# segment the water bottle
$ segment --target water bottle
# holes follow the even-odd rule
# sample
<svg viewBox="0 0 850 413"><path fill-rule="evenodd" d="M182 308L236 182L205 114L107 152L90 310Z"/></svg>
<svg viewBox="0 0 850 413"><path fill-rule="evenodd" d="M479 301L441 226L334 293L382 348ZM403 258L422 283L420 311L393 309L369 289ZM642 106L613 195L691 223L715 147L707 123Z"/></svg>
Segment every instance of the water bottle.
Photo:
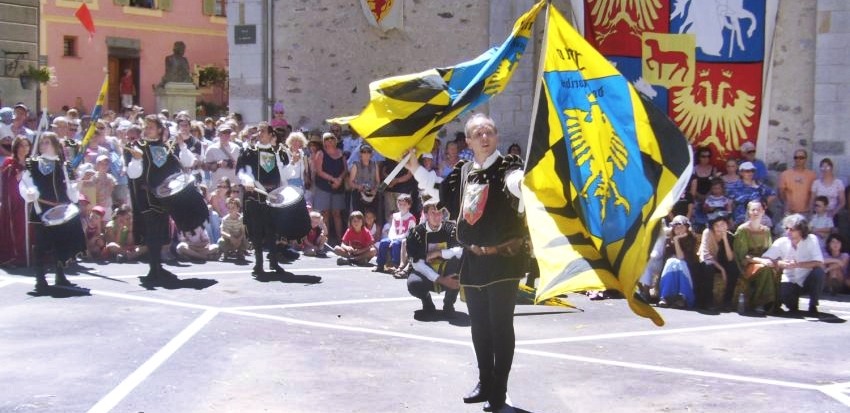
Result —
<svg viewBox="0 0 850 413"><path fill-rule="evenodd" d="M743 292L738 295L737 310L738 314L743 315L746 311L746 298Z"/></svg>

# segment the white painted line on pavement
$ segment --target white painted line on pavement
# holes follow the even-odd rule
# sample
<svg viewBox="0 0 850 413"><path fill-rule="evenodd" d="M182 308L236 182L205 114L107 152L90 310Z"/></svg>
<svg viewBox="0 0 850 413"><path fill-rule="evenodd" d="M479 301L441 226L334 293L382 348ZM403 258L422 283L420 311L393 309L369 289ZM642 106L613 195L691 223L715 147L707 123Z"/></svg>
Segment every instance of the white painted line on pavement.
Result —
<svg viewBox="0 0 850 413"><path fill-rule="evenodd" d="M173 272L176 276L195 276L206 275L251 274L251 268L222 271L201 271ZM344 267L342 268L319 268L287 269L295 275L308 275L315 272L337 272L343 269L348 270L365 270L369 267ZM138 278L146 275L147 273L142 274L108 276L110 275L94 276L89 275L77 276L71 276L73 281L80 280L102 280L106 277L114 279L127 279Z"/></svg>
<svg viewBox="0 0 850 413"><path fill-rule="evenodd" d="M547 339L527 340L520 340L516 341L516 346L525 345L534 345L590 341L607 339L628 338L646 336L667 335L674 334L745 328L761 327L777 325L790 324L815 321L818 319L780 319L778 320L739 323L671 329L660 328L652 330L612 333L581 336L552 338Z"/></svg>
<svg viewBox="0 0 850 413"><path fill-rule="evenodd" d="M286 317L236 310L221 309L222 313L238 315L263 319L272 320L293 324L329 329L379 335L391 337L411 339L439 343L452 344L472 347L471 341L465 341L426 336L404 333L400 333L388 330L382 330L367 328L309 321Z"/></svg>
<svg viewBox="0 0 850 413"><path fill-rule="evenodd" d="M254 310L277 309L300 308L308 307L327 306L353 304L379 303L388 302L397 302L419 300L415 297L410 296L408 297L384 298L364 299L358 299L304 303L283 304L271 305L246 306L234 307L226 307L222 309L247 311Z"/></svg>
<svg viewBox="0 0 850 413"><path fill-rule="evenodd" d="M0 288L19 283L22 281L10 280L0 280Z"/></svg>
<svg viewBox="0 0 850 413"><path fill-rule="evenodd" d="M176 301L143 296L119 293L101 290L88 290L91 295L105 296L115 298L117 298L158 304L204 310L218 310L216 307L199 304L187 303Z"/></svg>
<svg viewBox="0 0 850 413"><path fill-rule="evenodd" d="M835 399L846 406L850 407L850 383L837 383L835 384L823 386L820 390L827 395Z"/></svg>
<svg viewBox="0 0 850 413"><path fill-rule="evenodd" d="M118 405L124 398L183 346L189 340L217 315L219 311L211 310L207 310L158 351L126 378L122 382L99 401L87 412L94 413L108 412Z"/></svg>
<svg viewBox="0 0 850 413"><path fill-rule="evenodd" d="M768 379L705 371L674 368L636 363L611 360L541 351L528 349L521 349L517 348L514 352L525 354L593 364L598 364L633 369L652 371L682 375L694 376L759 384L793 388L807 390L821 390L822 386L778 380Z"/></svg>

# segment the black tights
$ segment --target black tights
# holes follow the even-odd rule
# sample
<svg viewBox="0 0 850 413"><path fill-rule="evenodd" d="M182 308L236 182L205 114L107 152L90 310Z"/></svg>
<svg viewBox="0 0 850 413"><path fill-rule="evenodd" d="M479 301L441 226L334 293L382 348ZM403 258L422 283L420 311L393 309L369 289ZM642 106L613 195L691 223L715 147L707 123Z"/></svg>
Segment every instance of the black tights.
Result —
<svg viewBox="0 0 850 413"><path fill-rule="evenodd" d="M464 287L464 291L471 321L471 331L473 344L482 381L487 381L487 375L492 375L496 390L504 391L511 368L515 345L515 338L513 320L518 284L518 280L509 280L495 283L483 288Z"/></svg>

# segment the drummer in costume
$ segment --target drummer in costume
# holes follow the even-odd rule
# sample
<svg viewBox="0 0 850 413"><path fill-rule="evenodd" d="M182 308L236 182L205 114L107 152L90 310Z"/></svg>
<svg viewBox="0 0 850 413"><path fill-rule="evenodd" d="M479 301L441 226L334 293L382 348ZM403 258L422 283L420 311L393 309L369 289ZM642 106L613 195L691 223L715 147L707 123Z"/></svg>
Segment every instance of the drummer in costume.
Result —
<svg viewBox="0 0 850 413"><path fill-rule="evenodd" d="M36 284L35 289L37 293L44 293L48 286L45 276L45 257L51 251L56 261L55 286L74 286L64 275L65 263L79 252L85 251L85 239L79 215L79 209L75 206L79 196L77 185L72 179L74 175L68 163L64 161L62 147L56 134L51 132L44 132L37 143L39 156L29 158L26 163L26 167L19 185L20 192L26 201L32 203L30 211L30 222L35 226L35 237L34 262L36 273Z"/></svg>
<svg viewBox="0 0 850 413"><path fill-rule="evenodd" d="M279 274L285 274L285 270L278 263L278 231L275 224L272 220L271 208L267 203L267 193L287 184L285 178L291 175L288 155L284 147L276 144L272 128L265 121L258 124L259 140L255 145L248 144L242 151L237 161L236 167L240 179L245 188L243 218L249 239L254 246L255 262L253 269L253 275L263 275L263 250L266 246L269 250L269 265L271 270Z"/></svg>
<svg viewBox="0 0 850 413"><path fill-rule="evenodd" d="M439 192L434 190L434 175L421 168L413 155L406 166L413 171L420 187L433 196L438 196L442 204L448 208L453 219L457 219L457 239L463 247L460 282L468 307L471 324L471 332L479 373L479 382L470 393L462 399L466 403L486 402L485 411L497 411L505 405L508 377L511 369L515 345L513 318L519 279L522 279L524 255L520 253L524 244L524 223L517 209L523 172L522 160L516 155L501 155L498 151L499 137L493 120L482 114L475 114L465 125L466 141L474 156L472 161L459 161L440 186Z"/></svg>
<svg viewBox="0 0 850 413"><path fill-rule="evenodd" d="M156 115L147 115L145 119L145 126L142 140L131 145L129 150L133 158L127 166L127 176L134 182L133 189L136 193L132 198L134 202L133 209L141 215L141 222L134 223L140 232L141 242L147 247L149 255L149 272L144 282L149 283L166 279L176 279L175 275L162 268L161 250L163 245L170 243L169 220L168 210L161 199L157 197L157 188L176 174L180 173L182 168L188 168L194 164L196 157L187 147L179 135L172 143L168 141L168 130ZM205 211L195 211L194 203L184 208L196 214ZM178 227L186 227L179 222L174 219ZM172 206L173 211L183 206Z"/></svg>

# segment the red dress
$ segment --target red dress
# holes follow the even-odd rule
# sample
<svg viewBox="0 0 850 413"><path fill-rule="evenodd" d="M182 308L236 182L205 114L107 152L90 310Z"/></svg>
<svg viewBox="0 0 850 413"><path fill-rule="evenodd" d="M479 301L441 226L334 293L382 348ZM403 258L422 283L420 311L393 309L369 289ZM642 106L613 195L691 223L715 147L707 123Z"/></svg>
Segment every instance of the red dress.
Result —
<svg viewBox="0 0 850 413"><path fill-rule="evenodd" d="M0 265L7 265L12 264L18 266L26 265L25 231L26 223L25 203L19 192L17 175L24 172L25 167L17 162L13 157L8 157L0 167L0 176L2 192L0 196L0 223L8 225L7 230L0 231Z"/></svg>

